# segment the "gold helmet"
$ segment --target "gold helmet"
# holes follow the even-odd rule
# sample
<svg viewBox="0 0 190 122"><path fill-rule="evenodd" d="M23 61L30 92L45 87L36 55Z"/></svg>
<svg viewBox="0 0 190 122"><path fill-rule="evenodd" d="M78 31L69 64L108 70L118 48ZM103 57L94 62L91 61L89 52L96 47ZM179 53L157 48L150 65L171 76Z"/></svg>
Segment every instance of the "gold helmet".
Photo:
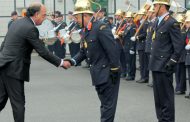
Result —
<svg viewBox="0 0 190 122"><path fill-rule="evenodd" d="M176 19L179 23L183 23L184 21L184 15L182 14L177 14L175 18L176 18Z"/></svg>
<svg viewBox="0 0 190 122"><path fill-rule="evenodd" d="M152 5L148 11L149 12L154 12L154 6Z"/></svg>
<svg viewBox="0 0 190 122"><path fill-rule="evenodd" d="M85 13L93 14L95 12L92 11L91 2L88 0L77 0L74 8L74 11L73 15Z"/></svg>
<svg viewBox="0 0 190 122"><path fill-rule="evenodd" d="M127 12L125 17L128 18L132 18L133 17L133 13L130 11Z"/></svg>
<svg viewBox="0 0 190 122"><path fill-rule="evenodd" d="M153 5L156 4L162 4L170 6L170 0L154 0Z"/></svg>
<svg viewBox="0 0 190 122"><path fill-rule="evenodd" d="M186 17L190 16L190 10L188 10L185 15Z"/></svg>
<svg viewBox="0 0 190 122"><path fill-rule="evenodd" d="M138 15L145 15L146 14L146 10L144 9L140 9L137 14Z"/></svg>
<svg viewBox="0 0 190 122"><path fill-rule="evenodd" d="M123 10L119 9L118 9L115 14L116 15L121 16L125 16L125 12Z"/></svg>
<svg viewBox="0 0 190 122"><path fill-rule="evenodd" d="M185 22L190 22L190 16L186 16L188 17L185 19Z"/></svg>

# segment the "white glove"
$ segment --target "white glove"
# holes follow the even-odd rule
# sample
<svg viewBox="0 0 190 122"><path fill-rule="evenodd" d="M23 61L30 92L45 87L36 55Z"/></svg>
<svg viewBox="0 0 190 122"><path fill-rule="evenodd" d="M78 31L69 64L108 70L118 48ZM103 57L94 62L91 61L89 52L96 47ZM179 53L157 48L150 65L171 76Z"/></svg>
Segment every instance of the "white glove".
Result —
<svg viewBox="0 0 190 122"><path fill-rule="evenodd" d="M189 44L185 46L185 48L186 50L190 50L190 45Z"/></svg>
<svg viewBox="0 0 190 122"><path fill-rule="evenodd" d="M136 36L135 38L134 36L129 39L132 41L136 41Z"/></svg>
<svg viewBox="0 0 190 122"><path fill-rule="evenodd" d="M132 50L131 50L128 52L132 55L134 55L136 53Z"/></svg>
<svg viewBox="0 0 190 122"><path fill-rule="evenodd" d="M69 40L70 39L70 35L67 33L63 36L64 40Z"/></svg>
<svg viewBox="0 0 190 122"><path fill-rule="evenodd" d="M118 35L114 35L114 39L118 39L120 37Z"/></svg>

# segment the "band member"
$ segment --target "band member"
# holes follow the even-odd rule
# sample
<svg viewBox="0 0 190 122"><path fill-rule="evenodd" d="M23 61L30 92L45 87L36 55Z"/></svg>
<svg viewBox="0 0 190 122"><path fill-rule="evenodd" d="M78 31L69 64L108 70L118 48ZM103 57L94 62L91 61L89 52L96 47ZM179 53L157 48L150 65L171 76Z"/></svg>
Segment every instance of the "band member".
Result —
<svg viewBox="0 0 190 122"><path fill-rule="evenodd" d="M145 43L145 54L148 59L147 60L145 63L146 69L148 69L149 62L150 58L150 56L152 45L152 36L154 31L153 26L154 24L156 19L156 15L154 11L154 6L150 6L152 7L148 10L148 22L147 35ZM152 87L153 85L153 83L150 79L148 85L148 86Z"/></svg>
<svg viewBox="0 0 190 122"><path fill-rule="evenodd" d="M122 36L121 36L124 30L124 28L122 27L124 27L126 23L126 19L124 18L125 16L125 12L123 10L119 9L118 9L115 14L115 17L117 21L116 26L116 30L114 35L116 41L118 45L118 47L120 51L119 56L120 56L121 68L121 78L125 78L126 76L127 69L126 68L126 59L124 51L124 45L123 47L124 42Z"/></svg>
<svg viewBox="0 0 190 122"><path fill-rule="evenodd" d="M76 66L82 61L86 59L87 59L88 62L90 66L90 71L92 79L92 83L95 87L99 98L101 103L100 109L101 111L101 122L114 122L114 119L116 110L118 95L120 80L120 67L118 54L119 50L118 50L116 41L115 41L110 29L106 24L99 21L94 21L93 12L91 9L90 2L87 0L77 0L76 4L75 5L75 10L73 14L75 17L77 22L81 25L83 29L82 34L83 45L81 48L79 53L71 59L66 59L64 60L70 62L71 65L75 65Z"/></svg>
<svg viewBox="0 0 190 122"><path fill-rule="evenodd" d="M127 22L123 33L124 47L125 55L126 59L127 73L127 75L126 80L131 81L129 80L133 80L135 79L136 71L136 43L135 41L131 41L130 38L135 35L136 30L136 26L133 20L133 13L129 11L128 13L127 11L125 18L126 16Z"/></svg>
<svg viewBox="0 0 190 122"><path fill-rule="evenodd" d="M186 88L186 69L185 64L186 52L185 47L186 43L185 45L186 38L187 34L186 36L186 32L185 28L181 30L181 33L182 37L181 41L183 41L183 49L179 59L176 67L175 78L176 83L175 94L179 95L184 94L185 94ZM183 24L183 20L184 18L182 14L177 14L175 18L176 18L176 19L180 24L181 25Z"/></svg>
<svg viewBox="0 0 190 122"><path fill-rule="evenodd" d="M76 43L72 42L69 44L69 48L70 54L72 58L79 52L80 48L80 43ZM68 19L70 20L70 24L72 23L76 23L75 22L74 18L72 14L74 13L70 11L68 13ZM72 27L77 25L75 25L71 26L70 28L74 28ZM77 29L81 28L77 26ZM72 29L68 29L70 30Z"/></svg>
<svg viewBox="0 0 190 122"><path fill-rule="evenodd" d="M175 67L181 54L181 50L183 49L183 42L180 30L180 26L178 22L170 15L169 16L170 1L168 0L155 0L153 3L155 11L157 14L158 18L155 24L154 30L153 37L152 47L150 60L149 67L153 74L153 87L155 103L157 118L159 122L175 122L175 113L174 98L173 77L172 78L174 71L175 73Z"/></svg>
<svg viewBox="0 0 190 122"><path fill-rule="evenodd" d="M141 16L140 23L140 25L144 24L143 25L136 37L135 36L131 37L132 42L133 41L136 41L136 48L138 52L139 57L140 73L140 79L135 82L139 83L148 83L149 77L149 72L147 64L148 60L148 56L146 55L145 54L145 42L147 34L148 22L149 21L145 20L146 15L144 14L146 14L146 10L145 9L141 9L137 14Z"/></svg>
<svg viewBox="0 0 190 122"><path fill-rule="evenodd" d="M0 113L6 104L9 97L13 112L13 114L15 122L24 122L25 106L25 98L24 85L24 81L29 81L29 72L31 60L31 54L33 49L35 49L39 54L39 55L52 64L58 67L58 66L69 67L68 63L65 64L61 59L49 52L43 44L43 43L39 38L39 33L35 25L40 25L46 17L46 10L45 6L39 3L33 3L28 7L27 12L27 17L22 18L16 21L11 25L1 46L0 53Z"/></svg>

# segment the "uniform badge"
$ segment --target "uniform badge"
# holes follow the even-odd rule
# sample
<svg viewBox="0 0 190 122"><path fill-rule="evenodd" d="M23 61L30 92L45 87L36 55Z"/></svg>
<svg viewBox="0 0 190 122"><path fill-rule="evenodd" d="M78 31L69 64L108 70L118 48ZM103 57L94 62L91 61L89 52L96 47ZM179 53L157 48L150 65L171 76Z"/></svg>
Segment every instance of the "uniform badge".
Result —
<svg viewBox="0 0 190 122"><path fill-rule="evenodd" d="M155 30L152 36L152 41L154 41L156 36Z"/></svg>
<svg viewBox="0 0 190 122"><path fill-rule="evenodd" d="M85 49L89 46L88 45L86 41L84 41L84 47Z"/></svg>

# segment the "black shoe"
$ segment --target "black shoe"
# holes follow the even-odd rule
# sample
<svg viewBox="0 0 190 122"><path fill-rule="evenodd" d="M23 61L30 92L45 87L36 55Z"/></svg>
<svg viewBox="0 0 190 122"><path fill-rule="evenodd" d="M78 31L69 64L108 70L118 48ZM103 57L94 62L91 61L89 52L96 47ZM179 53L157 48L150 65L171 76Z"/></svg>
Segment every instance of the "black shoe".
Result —
<svg viewBox="0 0 190 122"><path fill-rule="evenodd" d="M185 97L186 98L190 99L190 94L186 94Z"/></svg>
<svg viewBox="0 0 190 122"><path fill-rule="evenodd" d="M131 81L135 80L136 79L132 77L128 77L124 80Z"/></svg>
<svg viewBox="0 0 190 122"><path fill-rule="evenodd" d="M122 74L121 73L120 78L125 78L126 76L126 74Z"/></svg>
<svg viewBox="0 0 190 122"><path fill-rule="evenodd" d="M182 95L186 93L183 91L176 91L175 94L178 95Z"/></svg>
<svg viewBox="0 0 190 122"><path fill-rule="evenodd" d="M146 79L142 79L135 82L139 83L148 83L148 80Z"/></svg>
<svg viewBox="0 0 190 122"><path fill-rule="evenodd" d="M151 84L149 84L146 86L152 87L153 87L153 86L152 82Z"/></svg>

